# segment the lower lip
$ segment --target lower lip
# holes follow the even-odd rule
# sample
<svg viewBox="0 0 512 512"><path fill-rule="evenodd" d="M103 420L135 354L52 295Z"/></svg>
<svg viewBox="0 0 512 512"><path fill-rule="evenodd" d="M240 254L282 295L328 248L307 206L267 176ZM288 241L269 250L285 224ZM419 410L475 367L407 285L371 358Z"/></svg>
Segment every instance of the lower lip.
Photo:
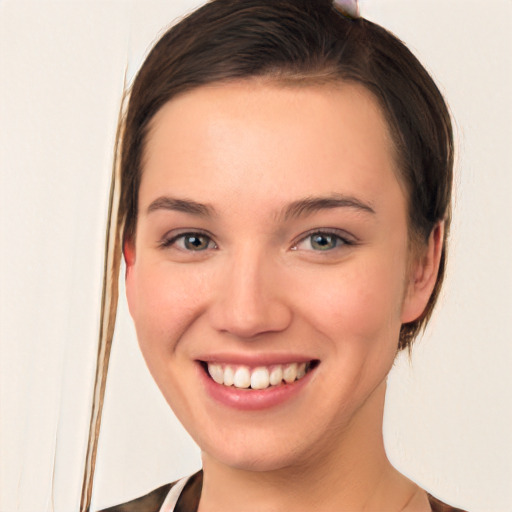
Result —
<svg viewBox="0 0 512 512"><path fill-rule="evenodd" d="M304 377L289 384L281 384L277 386L271 386L263 390L241 389L230 386L225 386L217 383L207 375L201 363L198 363L198 370L201 376L201 381L206 390L207 394L216 401L235 409L251 411L254 410L260 410L274 407L294 398L307 386L315 369L310 370Z"/></svg>

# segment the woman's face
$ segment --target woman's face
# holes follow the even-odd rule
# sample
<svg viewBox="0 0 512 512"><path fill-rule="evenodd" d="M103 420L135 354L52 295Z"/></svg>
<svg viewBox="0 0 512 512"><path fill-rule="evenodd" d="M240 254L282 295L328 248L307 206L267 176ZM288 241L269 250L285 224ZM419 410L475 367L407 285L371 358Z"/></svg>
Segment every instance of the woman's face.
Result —
<svg viewBox="0 0 512 512"><path fill-rule="evenodd" d="M354 425L370 421L379 424L385 378L394 361L401 322L414 320L427 301L417 297L409 284L406 200L397 178L387 126L374 98L364 88L354 85L287 87L252 81L198 88L171 101L156 114L147 141L139 198L136 244L126 244L128 300L143 354L157 384L180 420L207 455L228 466L250 469L274 469L300 463L314 454L326 453L347 437Z"/></svg>

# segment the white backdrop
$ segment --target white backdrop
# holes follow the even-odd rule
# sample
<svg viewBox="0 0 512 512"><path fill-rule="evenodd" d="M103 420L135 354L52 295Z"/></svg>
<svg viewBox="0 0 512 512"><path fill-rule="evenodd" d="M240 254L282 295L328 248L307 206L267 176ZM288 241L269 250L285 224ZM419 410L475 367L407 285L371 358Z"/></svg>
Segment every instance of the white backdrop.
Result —
<svg viewBox="0 0 512 512"><path fill-rule="evenodd" d="M202 1L0 0L0 273L0 512L72 512L78 510L92 391L99 315L103 244L113 142L126 64L131 78L156 35L170 22ZM442 499L475 512L512 512L512 96L512 2L508 0L361 0L362 14L401 36L432 73L449 101L456 123L459 148L453 233L447 282L441 304L425 336L417 343L412 363L401 357L391 375L385 425L386 443L391 460L402 471ZM196 469L200 466L199 452L172 415L149 376L137 348L133 329L122 299L109 376L94 495L94 509L130 499Z"/></svg>

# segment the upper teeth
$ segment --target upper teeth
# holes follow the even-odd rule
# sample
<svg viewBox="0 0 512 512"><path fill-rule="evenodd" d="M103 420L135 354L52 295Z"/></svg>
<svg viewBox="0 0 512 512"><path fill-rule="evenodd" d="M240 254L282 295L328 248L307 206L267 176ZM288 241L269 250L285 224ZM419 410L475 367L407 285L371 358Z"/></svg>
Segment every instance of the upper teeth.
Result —
<svg viewBox="0 0 512 512"><path fill-rule="evenodd" d="M309 367L309 363L291 363L283 365L274 365L270 367L262 366L251 368L247 366L224 365L217 363L208 363L208 371L211 377L216 383L243 389L265 389L271 385L274 386L281 384L283 380L287 383L291 383L302 378L306 374Z"/></svg>

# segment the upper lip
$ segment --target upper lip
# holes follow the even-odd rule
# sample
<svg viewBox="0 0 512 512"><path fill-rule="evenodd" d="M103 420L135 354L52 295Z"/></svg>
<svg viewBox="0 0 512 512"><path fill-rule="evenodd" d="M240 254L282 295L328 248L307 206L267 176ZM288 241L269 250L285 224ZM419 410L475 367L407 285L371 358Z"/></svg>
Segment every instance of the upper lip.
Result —
<svg viewBox="0 0 512 512"><path fill-rule="evenodd" d="M308 363L306 362L317 360L316 358L302 354L285 354L281 353L271 354L252 354L218 353L200 355L196 360L207 363L219 363L237 365L243 365L251 367L278 365L282 365L292 363Z"/></svg>

